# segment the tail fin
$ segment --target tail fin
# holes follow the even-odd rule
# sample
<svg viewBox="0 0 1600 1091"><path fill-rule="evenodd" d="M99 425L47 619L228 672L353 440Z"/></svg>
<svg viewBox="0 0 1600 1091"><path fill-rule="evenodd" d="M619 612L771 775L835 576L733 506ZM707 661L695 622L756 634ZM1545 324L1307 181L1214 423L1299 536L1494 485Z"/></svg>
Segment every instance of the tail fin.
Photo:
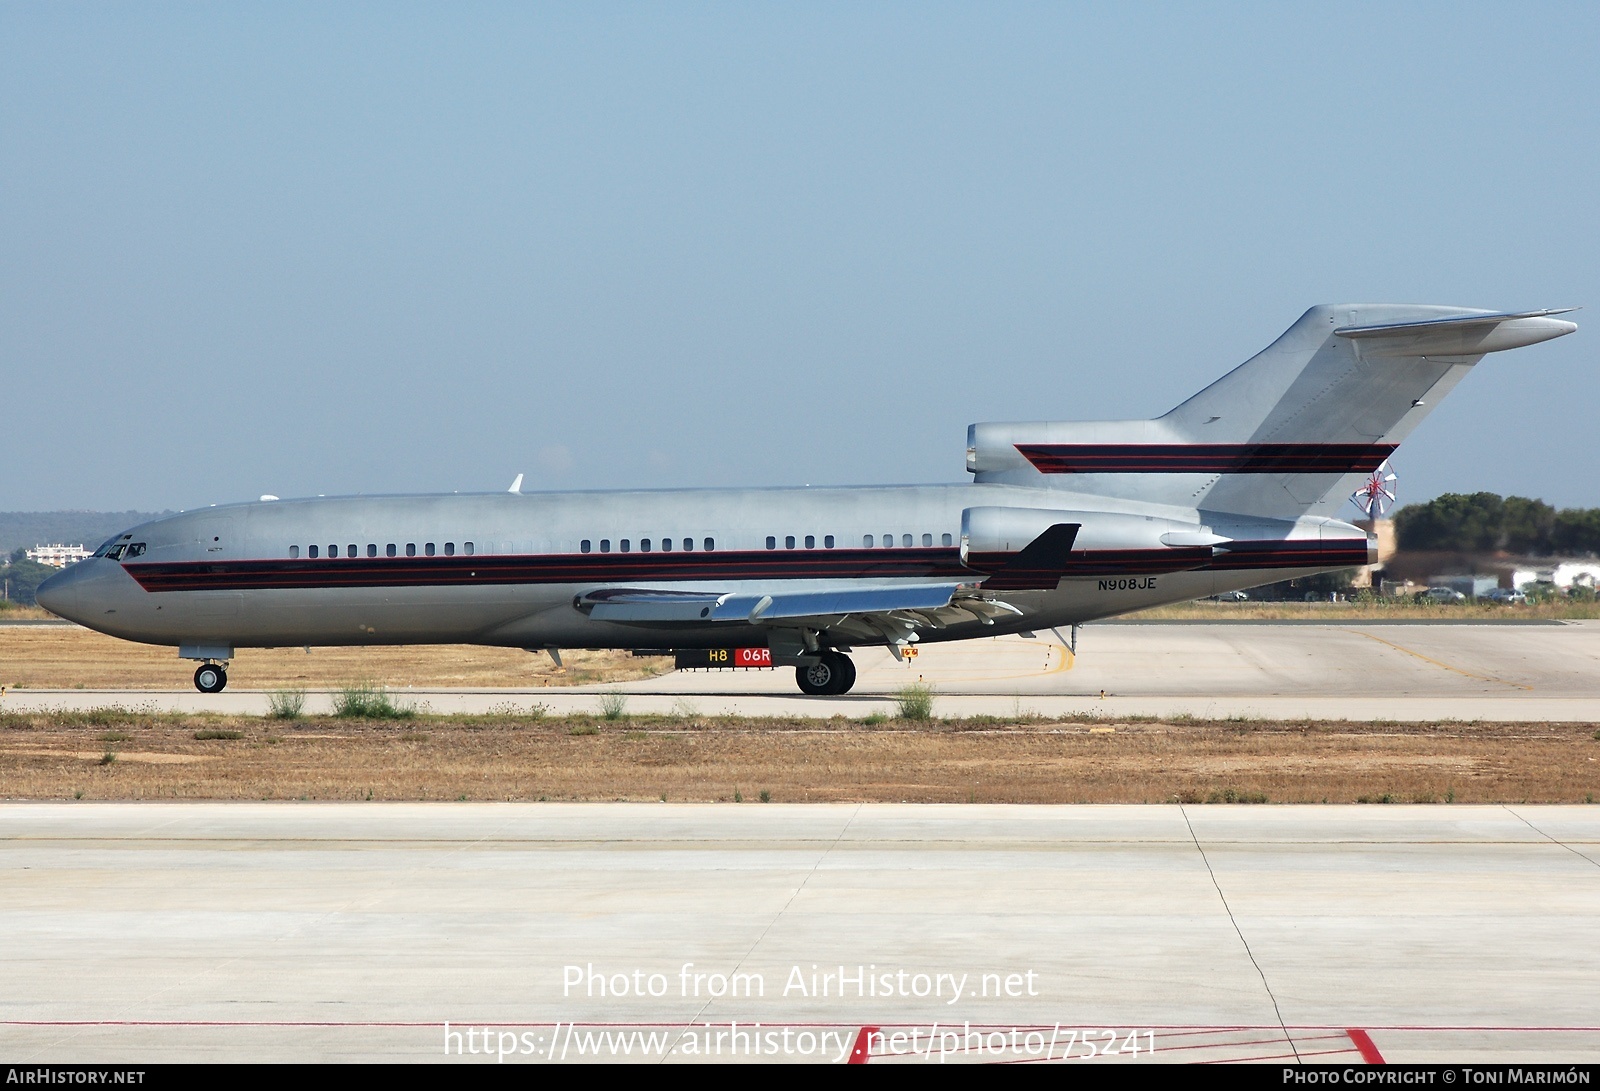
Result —
<svg viewBox="0 0 1600 1091"><path fill-rule="evenodd" d="M1572 323L1550 317L1563 311L1501 313L1446 307L1381 304L1313 307L1268 348L1161 417L1147 421L976 424L969 429L968 466L978 481L999 481L1273 518L1333 513L1349 491L1382 462L1484 354L1557 338L1578 328Z"/></svg>

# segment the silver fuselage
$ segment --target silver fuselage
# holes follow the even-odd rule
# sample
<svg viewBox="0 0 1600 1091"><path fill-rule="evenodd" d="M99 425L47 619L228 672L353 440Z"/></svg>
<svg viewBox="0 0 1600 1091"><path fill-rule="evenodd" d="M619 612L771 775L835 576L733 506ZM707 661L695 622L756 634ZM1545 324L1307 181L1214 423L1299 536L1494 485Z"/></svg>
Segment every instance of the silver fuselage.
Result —
<svg viewBox="0 0 1600 1091"><path fill-rule="evenodd" d="M647 587L718 593L958 582L980 585L992 564L962 549L963 512L975 508L1067 507L1089 514L1067 575L1053 589L1016 591L1004 596L1020 613L987 625L975 621L925 629L917 638L936 642L1066 625L1371 561L1371 545L1363 529L1328 519L1275 520L1008 485L955 485L353 497L271 501L206 508L143 524L117 539L140 548L137 556L91 558L50 579L39 594L49 609L104 633L149 644L208 647L458 643L519 647L660 649L763 646L773 628L765 624L659 625L598 621L576 606L581 596L602 588ZM1154 539L1118 543L1094 532L1095 511L1118 526L1195 524L1248 547L1179 566Z"/></svg>

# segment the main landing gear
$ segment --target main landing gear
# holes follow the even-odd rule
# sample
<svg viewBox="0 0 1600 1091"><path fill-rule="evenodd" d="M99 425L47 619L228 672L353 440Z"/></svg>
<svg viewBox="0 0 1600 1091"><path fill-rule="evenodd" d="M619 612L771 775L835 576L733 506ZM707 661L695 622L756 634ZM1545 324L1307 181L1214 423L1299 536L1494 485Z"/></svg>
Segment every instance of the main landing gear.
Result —
<svg viewBox="0 0 1600 1091"><path fill-rule="evenodd" d="M833 650L824 650L816 664L797 666L796 671L797 683L802 692L809 695L842 695L850 690L856 679L856 671L852 661L847 655Z"/></svg>
<svg viewBox="0 0 1600 1091"><path fill-rule="evenodd" d="M194 674L194 684L200 692L209 694L221 692L227 684L226 668L224 664L207 662L201 665Z"/></svg>

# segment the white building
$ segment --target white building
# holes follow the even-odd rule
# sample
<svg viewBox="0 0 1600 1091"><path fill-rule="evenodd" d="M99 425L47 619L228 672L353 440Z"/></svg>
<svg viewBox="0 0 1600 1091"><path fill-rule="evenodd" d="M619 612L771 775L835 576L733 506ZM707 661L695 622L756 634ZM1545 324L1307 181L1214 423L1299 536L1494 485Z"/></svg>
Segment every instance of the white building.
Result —
<svg viewBox="0 0 1600 1091"><path fill-rule="evenodd" d="M62 568L88 557L90 553L82 544L74 545L53 544L47 545L41 544L25 552L28 560L58 568Z"/></svg>
<svg viewBox="0 0 1600 1091"><path fill-rule="evenodd" d="M1551 583L1563 590L1569 590L1575 586L1584 587L1600 586L1600 564L1579 562L1575 563L1568 562L1542 569L1518 569L1513 572L1512 583L1519 591L1536 582Z"/></svg>

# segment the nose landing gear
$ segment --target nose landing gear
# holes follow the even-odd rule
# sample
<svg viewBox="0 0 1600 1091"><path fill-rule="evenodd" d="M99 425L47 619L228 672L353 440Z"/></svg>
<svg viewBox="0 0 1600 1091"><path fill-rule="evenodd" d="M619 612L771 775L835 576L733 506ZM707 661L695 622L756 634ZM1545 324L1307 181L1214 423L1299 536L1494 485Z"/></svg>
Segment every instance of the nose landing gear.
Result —
<svg viewBox="0 0 1600 1091"><path fill-rule="evenodd" d="M832 650L824 650L816 664L797 666L796 671L797 683L802 692L809 695L841 695L849 691L856 679L856 672L852 660L845 654Z"/></svg>
<svg viewBox="0 0 1600 1091"><path fill-rule="evenodd" d="M196 671L194 675L194 684L200 692L209 694L221 692L227 684L227 677L225 665L216 663L204 663Z"/></svg>

